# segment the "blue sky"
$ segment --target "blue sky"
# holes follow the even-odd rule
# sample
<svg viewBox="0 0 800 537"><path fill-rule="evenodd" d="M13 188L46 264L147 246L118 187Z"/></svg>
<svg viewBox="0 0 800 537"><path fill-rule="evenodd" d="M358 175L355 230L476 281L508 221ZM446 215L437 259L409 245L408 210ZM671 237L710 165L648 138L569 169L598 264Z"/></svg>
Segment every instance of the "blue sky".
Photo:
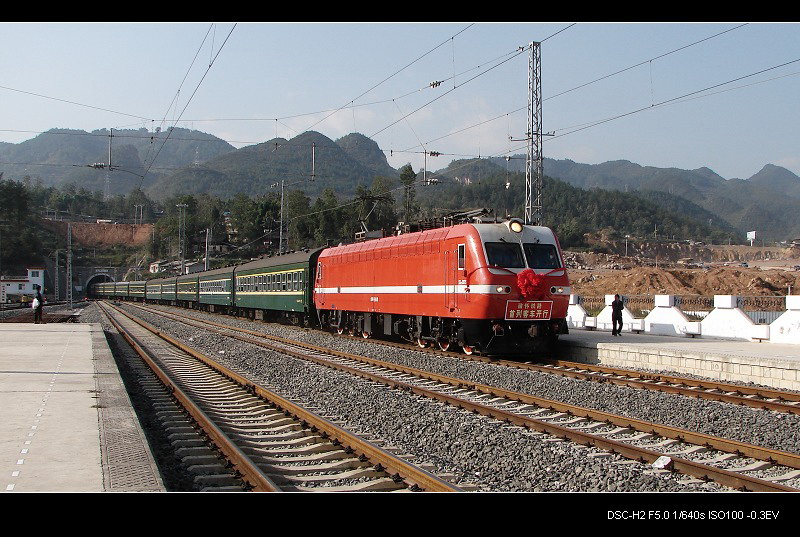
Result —
<svg viewBox="0 0 800 537"><path fill-rule="evenodd" d="M440 169L456 158L523 153L526 126L528 54L517 49L541 40L543 120L544 156L593 164L622 159L649 166L691 169L707 166L725 178L748 178L770 162L800 174L800 25L764 23L570 23L558 23L157 23L0 23L0 141L19 143L52 128L94 129L183 126L211 133L239 147L315 129L334 140L355 130L375 140L395 168L410 162L417 171L424 163L422 149L443 153L429 159L429 169Z"/></svg>

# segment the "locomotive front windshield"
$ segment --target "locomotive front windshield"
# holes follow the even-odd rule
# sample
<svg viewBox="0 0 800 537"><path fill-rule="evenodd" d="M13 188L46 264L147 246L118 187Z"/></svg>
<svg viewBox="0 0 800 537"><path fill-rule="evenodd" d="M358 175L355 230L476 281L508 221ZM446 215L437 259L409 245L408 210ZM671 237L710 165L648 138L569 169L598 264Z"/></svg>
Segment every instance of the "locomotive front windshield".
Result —
<svg viewBox="0 0 800 537"><path fill-rule="evenodd" d="M521 248L519 244L507 242L487 242L485 245L488 264L506 268L525 268L527 263L527 267L539 269L554 269L561 268L560 260L555 245L539 243L524 243Z"/></svg>
<svg viewBox="0 0 800 537"><path fill-rule="evenodd" d="M525 268L525 264L520 246L516 243L498 242L487 242L485 245L488 263L487 264L507 268Z"/></svg>
<svg viewBox="0 0 800 537"><path fill-rule="evenodd" d="M523 247L529 268L554 269L561 268L561 263L555 245L551 244L533 243L525 243Z"/></svg>

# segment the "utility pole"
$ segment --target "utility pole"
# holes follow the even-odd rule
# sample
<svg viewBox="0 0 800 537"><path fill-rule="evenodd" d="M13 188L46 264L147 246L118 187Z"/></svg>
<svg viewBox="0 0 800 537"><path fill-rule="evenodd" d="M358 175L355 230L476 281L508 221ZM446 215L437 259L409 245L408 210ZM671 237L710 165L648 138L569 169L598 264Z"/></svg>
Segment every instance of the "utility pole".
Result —
<svg viewBox="0 0 800 537"><path fill-rule="evenodd" d="M176 207L179 208L179 237L180 259L181 260L180 267L180 274L184 274L184 270L185 236L185 209L189 206L186 204L177 204Z"/></svg>
<svg viewBox="0 0 800 537"><path fill-rule="evenodd" d="M68 229L66 263L67 268L66 281L66 299L70 310L73 309L73 305L72 301L73 297L72 290L73 292L72 277L72 252L71 248L72 244L72 238L71 223L68 223Z"/></svg>
<svg viewBox="0 0 800 537"><path fill-rule="evenodd" d="M285 179L281 179L281 186L280 209L280 215L279 238L279 246L278 255L281 255L283 251L283 233L284 211L284 197Z"/></svg>
<svg viewBox="0 0 800 537"><path fill-rule="evenodd" d="M285 179L281 179L280 186L281 190L280 201L280 217L279 240L278 256L283 253L283 240L284 218L284 194L285 186L291 186L304 182L305 180L297 181L286 185ZM312 142L312 157L310 181L315 181L315 150L316 144ZM274 188L278 186L278 183L274 183L270 186ZM287 229L287 241L288 239L288 227Z"/></svg>
<svg viewBox="0 0 800 537"><path fill-rule="evenodd" d="M54 300L58 301L60 296L59 287L59 250L55 250L54 276L54 293L55 297Z"/></svg>
<svg viewBox="0 0 800 537"><path fill-rule="evenodd" d="M6 285L2 281L3 278L2 273L2 229L5 227L10 227L9 225L3 222L4 223L0 223L0 293L2 293L0 296L0 310L5 310L5 303L7 299L6 292Z"/></svg>
<svg viewBox="0 0 800 537"><path fill-rule="evenodd" d="M108 201L110 198L110 181L109 172L111 169L111 150L113 134L113 129L110 129L109 139L108 154L108 166L105 171L105 186L104 201Z"/></svg>
<svg viewBox="0 0 800 537"><path fill-rule="evenodd" d="M209 264L208 253L211 230L212 229L208 228L206 230L206 237L204 266L204 270L208 270Z"/></svg>

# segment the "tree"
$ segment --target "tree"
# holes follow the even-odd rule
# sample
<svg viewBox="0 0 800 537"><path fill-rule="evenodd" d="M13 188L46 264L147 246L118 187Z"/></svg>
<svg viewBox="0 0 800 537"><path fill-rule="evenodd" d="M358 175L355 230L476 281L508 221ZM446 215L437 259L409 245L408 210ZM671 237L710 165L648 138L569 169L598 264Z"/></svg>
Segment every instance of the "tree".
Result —
<svg viewBox="0 0 800 537"><path fill-rule="evenodd" d="M400 169L400 181L404 187L403 205L404 209L404 220L407 222L417 218L420 212L420 206L415 200L415 185L417 177L410 163Z"/></svg>
<svg viewBox="0 0 800 537"><path fill-rule="evenodd" d="M327 244L328 241L338 242L342 239L345 232L345 215L343 209L339 207L339 202L332 189L326 188L320 196L315 202L311 209L317 222L313 233L314 241L314 245L319 246Z"/></svg>
<svg viewBox="0 0 800 537"><path fill-rule="evenodd" d="M390 229L396 225L398 220L395 208L395 199L392 193L392 183L390 179L383 177L376 177L373 182L369 190L369 195L376 203L366 223L369 230Z"/></svg>
<svg viewBox="0 0 800 537"><path fill-rule="evenodd" d="M312 246L314 242L314 228L316 224L316 220L310 215L311 211L310 199L303 191L297 190L292 190L285 195L284 218L284 241L287 241L287 233L289 238L287 243L290 250L295 250Z"/></svg>

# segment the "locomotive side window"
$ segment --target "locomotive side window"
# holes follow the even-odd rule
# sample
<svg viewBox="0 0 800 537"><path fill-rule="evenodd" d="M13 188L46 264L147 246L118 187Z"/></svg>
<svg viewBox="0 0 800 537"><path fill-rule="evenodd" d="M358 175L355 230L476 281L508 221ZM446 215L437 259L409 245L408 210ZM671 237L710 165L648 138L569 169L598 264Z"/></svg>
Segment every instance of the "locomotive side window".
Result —
<svg viewBox="0 0 800 537"><path fill-rule="evenodd" d="M488 264L508 268L525 268L525 265L520 246L516 243L496 242L487 242L485 245Z"/></svg>
<svg viewBox="0 0 800 537"><path fill-rule="evenodd" d="M459 244L457 252L458 262L458 270L465 270L465 244Z"/></svg>
<svg viewBox="0 0 800 537"><path fill-rule="evenodd" d="M523 248L528 262L528 266L532 268L551 269L561 268L559 257L555 245L551 244L533 243L524 243Z"/></svg>

